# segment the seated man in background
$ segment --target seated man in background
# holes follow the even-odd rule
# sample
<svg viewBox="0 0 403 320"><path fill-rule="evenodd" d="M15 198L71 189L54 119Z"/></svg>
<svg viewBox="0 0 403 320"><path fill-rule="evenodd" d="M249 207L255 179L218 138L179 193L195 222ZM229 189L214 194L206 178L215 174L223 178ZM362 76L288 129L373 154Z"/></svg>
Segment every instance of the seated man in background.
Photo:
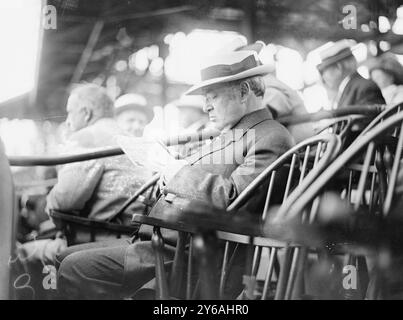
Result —
<svg viewBox="0 0 403 320"><path fill-rule="evenodd" d="M356 43L354 40L343 39L333 44L319 53L322 62L316 67L320 73L323 84L328 93L328 96L331 103L331 109L344 109L354 105L368 105L385 104L385 101L379 88L374 81L363 78L357 71L358 65L357 61L353 53ZM345 142L348 146L368 123L369 119L363 119L354 125Z"/></svg>
<svg viewBox="0 0 403 320"><path fill-rule="evenodd" d="M120 207L131 195L151 177L151 172L134 167L125 155L117 157L111 157L70 164L61 167L58 173L58 182L47 197L47 209L74 213L98 220L111 220L116 209ZM73 90L68 100L67 107L68 116L67 123L72 133L69 138L68 151L74 153L89 151L100 148L117 146L116 136L124 134L113 118L114 112L113 103L104 88L91 84L80 86ZM115 217L122 220L123 224L130 221L130 215L126 217Z"/></svg>
<svg viewBox="0 0 403 320"><path fill-rule="evenodd" d="M331 109L345 108L351 105L385 104L385 101L379 88L372 80L368 80L364 78L357 72L358 64L353 54L353 50L356 43L352 40L343 39L335 43L330 47L325 49L320 52L321 62L317 67L318 71L320 72L323 83L332 98Z"/></svg>
<svg viewBox="0 0 403 320"><path fill-rule="evenodd" d="M121 156L104 158L68 164L61 166L58 171L58 181L47 197L46 211L55 210L70 214L111 222L127 224L131 221L131 213L116 218L115 211L152 176L151 172L133 165L125 154ZM93 151L116 145L115 137L124 133L113 118L114 112L113 102L104 88L91 84L85 84L77 87L72 91L67 104L67 124L71 132L64 151L70 154ZM26 263L42 265L53 264L55 255L66 247L66 242L63 238L54 240L41 240L24 243L20 249L20 256L27 257ZM90 235L86 229L81 232L76 232L76 242L80 243L90 241ZM131 208L135 213L144 213L145 205L139 202L134 204ZM97 233L95 240L110 238L110 233Z"/></svg>
<svg viewBox="0 0 403 320"><path fill-rule="evenodd" d="M219 208L227 208L250 183L266 168L293 145L293 140L288 131L272 118L267 108L263 105L264 85L262 76L268 72L267 66L262 66L254 52L244 51L213 56L201 72L203 81L189 90L188 94L204 95L206 99L204 110L221 134L209 144L203 145L200 149L185 160L177 160L166 172L162 172L161 195L151 210L150 217L162 217L169 212L182 209L194 201L199 201L211 204ZM123 240L106 243L90 244L69 248L58 257L61 262L58 272L58 288L63 298L110 299L129 297L155 276L155 260L151 243L152 228L142 225L137 236L130 241ZM177 232L162 230L166 244L163 254L166 265L171 266L177 239ZM264 195L257 192L254 197L245 205L252 213L262 208ZM242 280L231 282L235 290L230 290L232 294L242 286Z"/></svg>
<svg viewBox="0 0 403 320"><path fill-rule="evenodd" d="M151 122L154 116L152 108L147 105L147 100L143 96L136 94L131 93L120 96L115 102L115 118L120 128L122 128L126 133L131 135L135 137L142 137L144 132L145 126Z"/></svg>

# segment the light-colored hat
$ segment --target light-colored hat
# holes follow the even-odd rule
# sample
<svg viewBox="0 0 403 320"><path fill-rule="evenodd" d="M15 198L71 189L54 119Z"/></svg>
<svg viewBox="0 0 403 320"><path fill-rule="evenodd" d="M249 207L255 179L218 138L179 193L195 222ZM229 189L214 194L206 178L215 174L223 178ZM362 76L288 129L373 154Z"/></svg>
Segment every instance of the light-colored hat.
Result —
<svg viewBox="0 0 403 320"><path fill-rule="evenodd" d="M317 65L317 69L321 72L328 67L349 57L353 56L353 52L354 48L357 44L354 40L344 39L336 42L329 47L318 53L321 59L321 63Z"/></svg>
<svg viewBox="0 0 403 320"><path fill-rule="evenodd" d="M271 71L272 67L266 65L262 65L255 51L247 50L243 50L241 51L236 51L210 57L205 63L201 71L201 77L202 81L198 84L190 88L185 94L188 95L202 95L202 89L215 84L224 83L251 77L256 76L263 76Z"/></svg>
<svg viewBox="0 0 403 320"><path fill-rule="evenodd" d="M233 39L221 47L217 52L221 53L237 51L255 51L258 55L266 45L263 41L256 41L255 43L249 44L248 45L246 37L242 36L238 36Z"/></svg>
<svg viewBox="0 0 403 320"><path fill-rule="evenodd" d="M137 110L145 113L147 117L149 123L153 119L154 113L152 109L148 106L147 101L145 97L139 94L129 93L130 94L125 94L116 99L114 104L115 110L115 116L116 116L127 110Z"/></svg>
<svg viewBox="0 0 403 320"><path fill-rule="evenodd" d="M245 44L236 48L235 50L238 51L243 51L247 50L254 51L258 54L265 48L266 44L262 41L259 40L254 43L250 44Z"/></svg>
<svg viewBox="0 0 403 320"><path fill-rule="evenodd" d="M201 111L203 111L203 106L204 108L205 103L204 99L200 96L196 95L192 96L188 95L182 95L179 99L172 102L172 104L179 108L187 107L197 109Z"/></svg>

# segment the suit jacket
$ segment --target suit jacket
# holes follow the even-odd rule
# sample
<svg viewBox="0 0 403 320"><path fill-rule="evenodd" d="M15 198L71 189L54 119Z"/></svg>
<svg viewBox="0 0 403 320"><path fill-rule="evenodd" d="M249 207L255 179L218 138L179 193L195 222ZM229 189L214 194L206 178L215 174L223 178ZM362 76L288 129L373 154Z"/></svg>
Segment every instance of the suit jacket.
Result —
<svg viewBox="0 0 403 320"><path fill-rule="evenodd" d="M272 118L270 112L266 109L261 109L245 116L229 130L216 138L209 144L202 146L198 151L187 158L189 164L181 169L167 184L157 202L150 212L150 216L158 217L171 210L182 210L192 201L206 202L222 209L227 208L237 197L258 175L281 155L293 146L294 142L289 132L280 124ZM253 212L262 208L262 193L257 192L256 197L245 205L246 209ZM139 234L142 239L149 239L152 229L147 226L141 226ZM162 234L167 242L176 242L176 233L168 233L165 229Z"/></svg>
<svg viewBox="0 0 403 320"><path fill-rule="evenodd" d="M364 79L364 78L356 72L352 74L352 75L349 81L344 89L338 102L338 108L344 108L350 105L380 104L386 104L381 91L377 85L371 80Z"/></svg>
<svg viewBox="0 0 403 320"><path fill-rule="evenodd" d="M133 165L126 155L105 158L63 165L58 172L58 181L47 197L47 204L48 208L88 217L99 220L108 220L113 216L115 211L147 181L152 177L152 172ZM70 136L65 152L69 153L88 152L110 146L117 146L115 139L117 134L123 134L113 119L106 118L99 120L92 125L78 131ZM131 207L136 213L143 213L145 208L141 202L137 202ZM120 222L128 225L131 221L131 212L119 218Z"/></svg>

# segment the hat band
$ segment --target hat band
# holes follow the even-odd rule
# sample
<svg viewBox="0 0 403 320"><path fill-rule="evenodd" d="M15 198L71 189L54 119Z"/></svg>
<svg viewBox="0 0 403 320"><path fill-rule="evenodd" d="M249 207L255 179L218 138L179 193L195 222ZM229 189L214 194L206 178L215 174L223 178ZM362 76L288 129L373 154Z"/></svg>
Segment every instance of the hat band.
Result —
<svg viewBox="0 0 403 320"><path fill-rule="evenodd" d="M254 55L251 55L246 58L240 62L229 65L216 65L206 68L201 71L201 75L202 81L210 80L211 79L223 77L232 76L256 67L260 65L258 61L255 59Z"/></svg>
<svg viewBox="0 0 403 320"><path fill-rule="evenodd" d="M350 56L353 56L353 53L351 49L349 48L345 48L347 49L344 49L334 56L324 59L317 67L320 72L321 72L326 68L331 65L340 61Z"/></svg>

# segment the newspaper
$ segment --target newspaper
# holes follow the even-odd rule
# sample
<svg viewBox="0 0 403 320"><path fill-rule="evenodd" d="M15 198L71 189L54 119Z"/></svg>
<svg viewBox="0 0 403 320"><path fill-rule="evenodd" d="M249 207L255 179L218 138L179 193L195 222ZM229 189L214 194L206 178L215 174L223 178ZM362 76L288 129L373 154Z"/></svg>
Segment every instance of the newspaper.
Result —
<svg viewBox="0 0 403 320"><path fill-rule="evenodd" d="M165 168L173 164L177 161L175 157L169 150L161 141L154 138L140 138L124 136L117 136L117 142L127 156L134 165L147 168L148 169L157 172L161 172Z"/></svg>

